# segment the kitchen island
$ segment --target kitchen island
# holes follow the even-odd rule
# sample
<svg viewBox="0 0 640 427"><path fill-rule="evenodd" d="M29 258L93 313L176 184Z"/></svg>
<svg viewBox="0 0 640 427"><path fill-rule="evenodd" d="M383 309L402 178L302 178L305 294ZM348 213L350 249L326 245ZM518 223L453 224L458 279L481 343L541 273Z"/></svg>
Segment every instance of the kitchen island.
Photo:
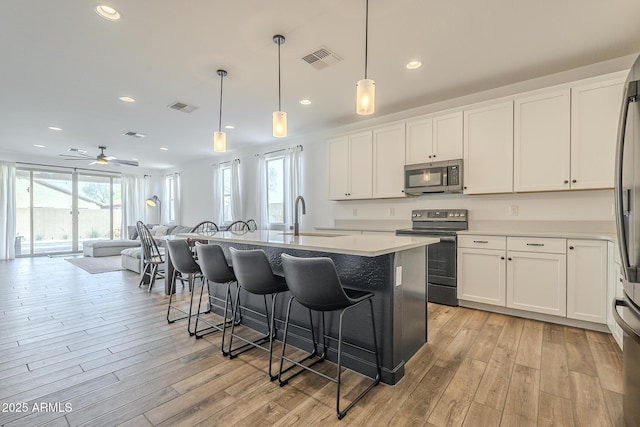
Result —
<svg viewBox="0 0 640 427"><path fill-rule="evenodd" d="M240 249L260 248L265 251L276 274L282 274L281 253L302 257L328 257L332 259L344 286L372 292L383 383L395 384L402 378L406 361L427 341L426 297L426 253L428 245L440 242L437 238L406 236L331 235L320 233L303 233L299 236L281 232L260 230L253 232L219 232L208 236L188 233L178 236L207 241L221 246L230 261L229 247ZM343 365L358 372L371 376L375 376L375 365L370 355L364 352L361 348L371 348L370 315L366 305L356 308L345 316L344 336ZM292 321L288 342L301 349L310 349L309 317L307 310L294 303L291 315ZM329 360L336 361L338 317L328 312L326 325L329 336L327 354ZM264 302L262 297L241 292L241 304L264 312ZM253 329L266 332L264 321L256 319L246 312L241 321ZM279 298L276 310L277 328L282 327L286 303L290 295ZM223 286L215 287L219 297L223 297ZM213 306L212 311L222 314L221 307ZM314 326L320 325L319 316L314 321ZM278 330L278 339L283 331Z"/></svg>

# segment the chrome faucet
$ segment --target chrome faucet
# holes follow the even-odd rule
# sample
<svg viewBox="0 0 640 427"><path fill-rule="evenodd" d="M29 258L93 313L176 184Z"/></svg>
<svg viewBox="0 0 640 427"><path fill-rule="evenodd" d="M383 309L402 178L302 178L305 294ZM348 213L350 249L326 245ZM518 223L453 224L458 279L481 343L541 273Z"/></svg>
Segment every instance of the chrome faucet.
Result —
<svg viewBox="0 0 640 427"><path fill-rule="evenodd" d="M302 196L298 196L295 201L294 222L294 236L299 236L299 205L298 207L299 202L302 202L302 214L305 215L306 213L306 207L304 198Z"/></svg>

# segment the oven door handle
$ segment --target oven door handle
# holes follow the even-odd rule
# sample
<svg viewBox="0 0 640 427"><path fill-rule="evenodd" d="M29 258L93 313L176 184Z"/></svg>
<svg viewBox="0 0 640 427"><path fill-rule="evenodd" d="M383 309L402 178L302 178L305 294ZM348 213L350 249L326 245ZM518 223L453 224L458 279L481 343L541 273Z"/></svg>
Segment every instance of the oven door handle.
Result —
<svg viewBox="0 0 640 427"><path fill-rule="evenodd" d="M457 237L447 236L443 236L445 237L440 237L440 241L443 242L454 242L455 244L456 238Z"/></svg>

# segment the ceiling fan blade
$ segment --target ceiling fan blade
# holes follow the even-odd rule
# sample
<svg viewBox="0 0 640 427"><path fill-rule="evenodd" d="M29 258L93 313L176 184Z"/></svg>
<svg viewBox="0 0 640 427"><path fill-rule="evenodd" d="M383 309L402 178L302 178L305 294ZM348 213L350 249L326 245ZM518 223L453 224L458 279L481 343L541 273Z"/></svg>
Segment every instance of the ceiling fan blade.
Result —
<svg viewBox="0 0 640 427"><path fill-rule="evenodd" d="M88 165L93 165L98 163L95 161L90 162Z"/></svg>
<svg viewBox="0 0 640 427"><path fill-rule="evenodd" d="M122 160L112 159L114 160L109 160L109 163L119 164L131 166L137 166L140 164L136 161Z"/></svg>
<svg viewBox="0 0 640 427"><path fill-rule="evenodd" d="M104 159L109 161L114 160L118 159L117 158L113 156L107 156L103 157Z"/></svg>
<svg viewBox="0 0 640 427"><path fill-rule="evenodd" d="M63 157L67 160L72 160L76 159L81 160L91 159L94 158L90 156L78 155L73 155L59 154L59 156Z"/></svg>

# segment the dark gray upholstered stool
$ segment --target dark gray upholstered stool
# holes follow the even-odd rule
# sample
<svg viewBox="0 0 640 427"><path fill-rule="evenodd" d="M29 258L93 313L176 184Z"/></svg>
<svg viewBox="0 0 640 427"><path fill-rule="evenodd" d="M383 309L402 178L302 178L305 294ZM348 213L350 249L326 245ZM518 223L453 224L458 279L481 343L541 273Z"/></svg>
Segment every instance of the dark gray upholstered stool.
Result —
<svg viewBox="0 0 640 427"><path fill-rule="evenodd" d="M372 299L373 293L343 288L332 260L324 257L308 258L299 258L286 254L282 254L282 263L286 280L292 296L288 302L280 365L279 380L281 386L287 383L287 381L305 370L309 370L331 381L336 383L336 416L341 420L351 408L367 393L380 382L381 370L379 360ZM343 317L346 311L368 301L369 303L372 324L373 350L367 352L374 353L377 373L373 382L352 401L344 410L340 410L341 369ZM323 353L314 363L307 365L293 360L285 356L286 344L291 306L294 299L304 307L321 313L322 323ZM339 331L337 355L337 372L336 377L330 377L312 368L313 364L323 360L326 354L325 312L340 311L339 322ZM285 380L282 375L285 360L302 368ZM314 347L312 354L318 352L312 324L311 328Z"/></svg>
<svg viewBox="0 0 640 427"><path fill-rule="evenodd" d="M193 254L186 240L168 240L166 244L171 261L174 267L174 269L170 284L170 295L167 313L167 319L168 323L172 323L178 320L188 318L187 329L190 335L195 334L191 330L190 326L193 315L192 313L194 289L193 284L194 279L199 278L204 284L204 277L198 264L193 258ZM189 289L191 292L190 302L188 312L183 309L172 304L173 297L176 287L176 280L188 280ZM170 318L171 310L173 309L185 315L185 316L173 319Z"/></svg>
<svg viewBox="0 0 640 427"><path fill-rule="evenodd" d="M221 348L223 355L229 355L225 348L225 337L227 325L234 321L230 287L232 283L237 281L233 270L228 264L222 248L218 245L212 244L200 244L196 243L196 250L201 270L208 286L209 308L213 307L215 300L224 301L224 306L223 321L217 324L210 321L203 316L200 310L202 304L202 300L204 288L204 281L202 286L198 306L198 313L196 319L194 331L196 338L201 338L204 334L220 331L222 332ZM215 294L212 284L222 284L226 286L225 295L224 300L215 296ZM208 325L208 327L198 331L198 324L199 320Z"/></svg>
<svg viewBox="0 0 640 427"><path fill-rule="evenodd" d="M241 250L231 247L230 250L233 268L238 284L234 308L234 317L243 309L265 318L267 326L267 334L255 340L250 340L235 333L235 323L231 328L231 334L229 340L229 357L233 358L245 351L255 347L268 351L269 355L268 373L271 380L275 380L278 376L272 374L273 341L275 337L275 310L278 293L286 292L288 288L283 277L274 275L265 252L261 249ZM239 296L241 287L248 293L264 296L265 313L260 313L247 307L241 307ZM239 339L245 343L234 349L232 345L234 337ZM269 313L267 302L267 295L271 295L271 313ZM262 346L265 342L269 343L268 349Z"/></svg>

